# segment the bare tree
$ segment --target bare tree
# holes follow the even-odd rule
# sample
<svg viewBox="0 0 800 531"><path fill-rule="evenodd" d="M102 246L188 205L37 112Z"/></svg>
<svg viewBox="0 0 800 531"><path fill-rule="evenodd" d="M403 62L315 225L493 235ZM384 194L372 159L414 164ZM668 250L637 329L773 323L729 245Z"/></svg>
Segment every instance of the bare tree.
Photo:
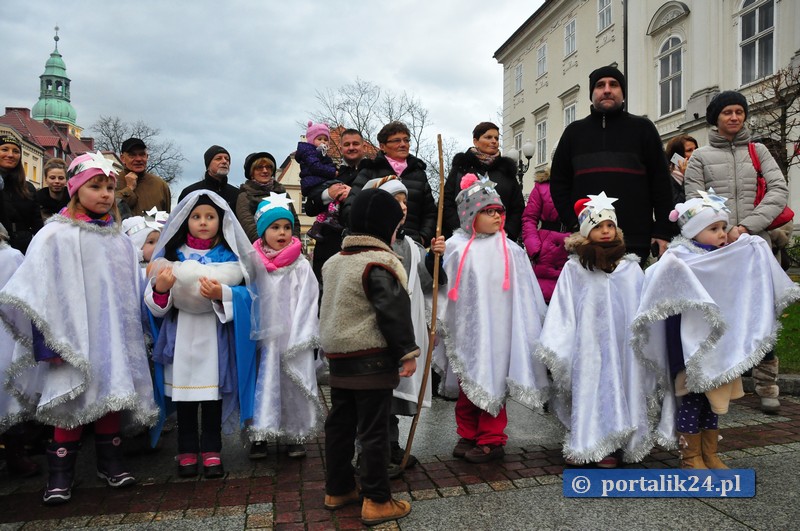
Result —
<svg viewBox="0 0 800 531"><path fill-rule="evenodd" d="M323 122L332 127L342 126L359 130L367 141L376 146L378 145L377 134L384 125L395 120L405 123L411 132L411 153L426 163L428 176L432 187L438 192L439 162L435 136L429 134L431 123L428 111L417 97L404 91L399 93L381 87L371 82L357 78L353 83L344 85L336 89L329 89L316 92L316 98L320 109L310 115L315 122ZM443 141L447 174L453 156L456 152L456 140L451 138ZM338 153L338 146L333 146L333 154Z"/></svg>
<svg viewBox="0 0 800 531"><path fill-rule="evenodd" d="M767 144L786 178L791 167L800 163L800 65L789 66L780 70L757 85L751 95L751 111L753 118L751 127L753 136L760 138Z"/></svg>
<svg viewBox="0 0 800 531"><path fill-rule="evenodd" d="M120 154L123 141L131 137L141 138L146 145L149 156L146 171L157 174L169 183L179 177L182 172L182 164L186 159L172 140L158 140L160 130L152 127L140 120L133 123L124 122L117 116L101 116L97 122L92 125L96 145L98 149L110 151Z"/></svg>

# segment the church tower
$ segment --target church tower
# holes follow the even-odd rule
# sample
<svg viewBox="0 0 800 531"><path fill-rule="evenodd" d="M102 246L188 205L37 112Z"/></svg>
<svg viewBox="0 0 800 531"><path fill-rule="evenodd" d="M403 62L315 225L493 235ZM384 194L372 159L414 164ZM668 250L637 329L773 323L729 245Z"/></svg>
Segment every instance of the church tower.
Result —
<svg viewBox="0 0 800 531"><path fill-rule="evenodd" d="M54 39L55 43L55 48L46 63L44 72L40 77L40 96L38 102L33 106L31 114L33 119L40 121L49 120L56 123L68 125L69 133L80 139L81 129L76 123L76 112L70 102L70 80L67 76L65 64L58 50L58 26L56 26Z"/></svg>

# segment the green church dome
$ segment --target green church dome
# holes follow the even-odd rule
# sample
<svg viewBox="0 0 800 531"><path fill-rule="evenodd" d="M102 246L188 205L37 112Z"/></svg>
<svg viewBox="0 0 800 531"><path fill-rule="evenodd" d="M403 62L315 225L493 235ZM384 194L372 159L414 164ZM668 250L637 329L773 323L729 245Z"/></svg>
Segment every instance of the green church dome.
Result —
<svg viewBox="0 0 800 531"><path fill-rule="evenodd" d="M76 112L70 102L70 80L66 74L66 67L62 57L58 50L57 45L59 38L56 32L54 39L56 43L55 48L46 63L44 72L40 77L40 96L38 102L32 107L32 118L40 121L47 119L57 122L76 125Z"/></svg>

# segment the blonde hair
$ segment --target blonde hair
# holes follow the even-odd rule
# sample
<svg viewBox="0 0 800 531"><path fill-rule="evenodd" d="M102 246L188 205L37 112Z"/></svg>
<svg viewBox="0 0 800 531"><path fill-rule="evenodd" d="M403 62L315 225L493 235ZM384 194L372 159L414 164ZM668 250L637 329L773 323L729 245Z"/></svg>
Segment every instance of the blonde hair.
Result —
<svg viewBox="0 0 800 531"><path fill-rule="evenodd" d="M70 217L74 218L77 213L77 208L80 204L78 190L76 190L75 194L71 196L70 200L66 207ZM97 175L82 185L83 186L92 182L103 183L110 181L115 182L115 180L111 177L101 173ZM116 199L115 199L109 212L112 216L115 222L119 222L121 217L117 204Z"/></svg>

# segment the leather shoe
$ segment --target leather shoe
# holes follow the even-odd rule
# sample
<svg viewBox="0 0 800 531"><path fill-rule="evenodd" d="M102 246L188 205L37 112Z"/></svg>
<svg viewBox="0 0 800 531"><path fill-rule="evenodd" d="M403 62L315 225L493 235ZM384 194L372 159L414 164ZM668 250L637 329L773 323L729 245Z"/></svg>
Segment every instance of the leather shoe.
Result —
<svg viewBox="0 0 800 531"><path fill-rule="evenodd" d="M366 525L370 526L397 519L404 517L410 513L411 509L411 505L408 501L391 499L383 503L376 502L368 498L364 498L362 506L361 521Z"/></svg>
<svg viewBox="0 0 800 531"><path fill-rule="evenodd" d="M337 496L325 494L324 505L325 509L330 510L336 510L352 504L361 503L361 497L357 489L354 489L353 491L347 494Z"/></svg>
<svg viewBox="0 0 800 531"><path fill-rule="evenodd" d="M493 460L502 459L504 455L504 449L502 445L478 445L465 453L464 458L465 460L471 463L485 463Z"/></svg>

